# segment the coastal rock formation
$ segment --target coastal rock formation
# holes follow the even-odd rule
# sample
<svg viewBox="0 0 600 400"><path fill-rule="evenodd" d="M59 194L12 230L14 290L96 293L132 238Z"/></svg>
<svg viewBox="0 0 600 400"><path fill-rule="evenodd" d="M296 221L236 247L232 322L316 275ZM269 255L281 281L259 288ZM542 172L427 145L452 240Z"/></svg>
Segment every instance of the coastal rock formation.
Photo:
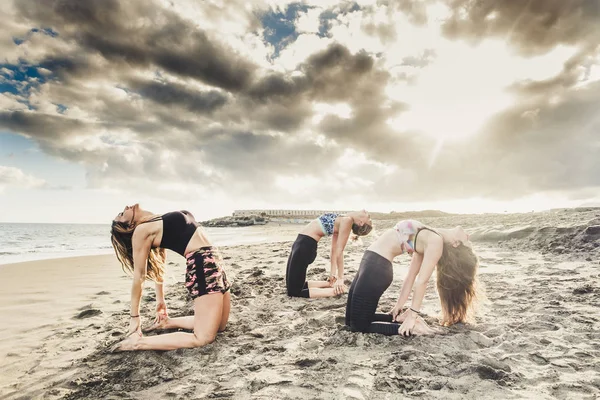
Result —
<svg viewBox="0 0 600 400"><path fill-rule="evenodd" d="M256 215L250 215L248 216L241 216L235 217L231 216L223 217L201 222L202 225L208 227L239 227L257 225L264 225L269 222L269 218L264 216Z"/></svg>

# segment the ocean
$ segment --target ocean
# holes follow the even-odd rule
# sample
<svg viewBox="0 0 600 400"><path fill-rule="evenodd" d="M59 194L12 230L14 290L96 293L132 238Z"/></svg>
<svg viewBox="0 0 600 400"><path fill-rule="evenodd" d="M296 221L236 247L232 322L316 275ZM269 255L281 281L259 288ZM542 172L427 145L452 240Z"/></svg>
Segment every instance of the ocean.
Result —
<svg viewBox="0 0 600 400"><path fill-rule="evenodd" d="M25 223L0 223L0 265L4 264L27 261L90 255L112 254L113 250L110 240L110 226L103 224L47 224ZM223 246L256 243L277 240L276 235L258 227L234 227L232 228L204 228L213 244L217 246Z"/></svg>

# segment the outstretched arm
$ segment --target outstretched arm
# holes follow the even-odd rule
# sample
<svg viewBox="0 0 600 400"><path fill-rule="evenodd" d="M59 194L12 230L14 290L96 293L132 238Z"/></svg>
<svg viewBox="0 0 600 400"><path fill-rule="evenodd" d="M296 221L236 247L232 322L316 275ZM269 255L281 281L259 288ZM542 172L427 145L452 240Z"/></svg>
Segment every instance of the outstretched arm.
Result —
<svg viewBox="0 0 600 400"><path fill-rule="evenodd" d="M428 282L441 256L443 247L443 242L438 246L431 246L423 257L422 265L414 286L411 308L418 311L420 310Z"/></svg>
<svg viewBox="0 0 600 400"><path fill-rule="evenodd" d="M163 303L164 304L165 303L164 294L164 278L161 276L155 283L156 298L157 304ZM159 257L163 265L167 264L166 263L166 251L164 248L160 248L158 252L159 252ZM157 308L157 313L158 311L158 306Z"/></svg>
<svg viewBox="0 0 600 400"><path fill-rule="evenodd" d="M146 272L148 255L150 251L152 241L146 230L137 228L132 238L134 266L133 279L131 291L130 325L128 335L138 330L141 335L140 301L146 276Z"/></svg>
<svg viewBox="0 0 600 400"><path fill-rule="evenodd" d="M337 241L338 234L335 231L332 237L332 242L330 254L330 276L331 284L333 284L337 278L337 266L336 247L335 245Z"/></svg>
<svg viewBox="0 0 600 400"><path fill-rule="evenodd" d="M332 272L334 269L333 263L335 263L337 275L337 279L334 286L335 290L335 294L341 294L344 290L344 263L343 256L344 250L351 232L352 222L352 218L342 218L340 221L338 232L334 232L332 239L332 252L331 256L332 260Z"/></svg>
<svg viewBox="0 0 600 400"><path fill-rule="evenodd" d="M408 299L411 290L415 281L416 276L418 275L422 265L423 259L423 255L415 252L414 251L411 261L407 275L402 285L399 297L395 307L392 311L392 315L394 322L402 309L402 308Z"/></svg>
<svg viewBox="0 0 600 400"><path fill-rule="evenodd" d="M168 317L167 307L164 294L164 277L161 276L155 283L156 301L156 318L153 324L157 324ZM163 265L166 264L166 250L161 248L159 251L159 256Z"/></svg>
<svg viewBox="0 0 600 400"><path fill-rule="evenodd" d="M418 311L420 310L428 282L432 274L435 267L441 256L443 248L443 242L441 238L438 238L429 243L425 252L419 273L414 286L411 306L399 331L402 335L406 334L410 335L413 328L418 317L418 314L412 310Z"/></svg>

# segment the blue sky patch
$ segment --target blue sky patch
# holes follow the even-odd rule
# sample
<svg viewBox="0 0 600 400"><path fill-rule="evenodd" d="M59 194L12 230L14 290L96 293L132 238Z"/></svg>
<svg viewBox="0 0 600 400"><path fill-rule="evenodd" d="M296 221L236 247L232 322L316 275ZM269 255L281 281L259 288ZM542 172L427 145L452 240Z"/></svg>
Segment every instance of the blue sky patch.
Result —
<svg viewBox="0 0 600 400"><path fill-rule="evenodd" d="M64 114L68 109L68 107L62 104L56 104L57 108L57 112L60 114Z"/></svg>
<svg viewBox="0 0 600 400"><path fill-rule="evenodd" d="M25 37L13 37L13 41L16 45L20 45L29 39L33 34L38 33L44 34L48 36L55 37L57 37L59 34L51 28L32 28L26 35Z"/></svg>
<svg viewBox="0 0 600 400"><path fill-rule="evenodd" d="M329 22L331 20L335 20L337 16L337 14L330 10L326 10L319 15L319 35L320 37L324 37L328 36L328 31L330 30L331 26Z"/></svg>
<svg viewBox="0 0 600 400"><path fill-rule="evenodd" d="M21 97L18 101L27 105L29 109L34 109L27 100L30 94L31 89L36 88L45 83L48 79L48 77L40 73L37 65L29 65L25 63L21 63L17 65L13 64L0 64L0 93L10 93Z"/></svg>
<svg viewBox="0 0 600 400"><path fill-rule="evenodd" d="M300 3L292 3L283 11L276 12L272 10L262 15L260 19L264 28L263 36L265 41L274 46L273 58L277 58L282 50L288 45L294 42L300 34L296 30L295 23L300 13L306 12L313 7ZM330 21L336 19L339 14L343 15L357 11L362 8L355 2L346 6L339 13L332 10L326 10L321 13L319 17L319 30L318 35L322 37L328 37L331 26Z"/></svg>
<svg viewBox="0 0 600 400"><path fill-rule="evenodd" d="M287 45L294 42L299 35L295 27L295 22L298 17L300 12L305 12L312 7L301 3L292 3L286 8L284 12L279 11L275 12L272 10L264 14L261 18L262 25L265 29L263 35L265 41L273 45L275 49L273 56L275 58L279 56L280 51L284 49Z"/></svg>

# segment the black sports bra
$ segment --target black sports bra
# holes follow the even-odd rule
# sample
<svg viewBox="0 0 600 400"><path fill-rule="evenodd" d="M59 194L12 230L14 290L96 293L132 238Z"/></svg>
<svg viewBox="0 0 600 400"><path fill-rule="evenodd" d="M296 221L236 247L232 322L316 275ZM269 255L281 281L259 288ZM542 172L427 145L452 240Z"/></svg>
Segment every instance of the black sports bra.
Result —
<svg viewBox="0 0 600 400"><path fill-rule="evenodd" d="M184 252L189 242L200 225L189 211L176 211L164 214L160 217L163 221L163 234L160 247L172 250L184 256L185 256Z"/></svg>

